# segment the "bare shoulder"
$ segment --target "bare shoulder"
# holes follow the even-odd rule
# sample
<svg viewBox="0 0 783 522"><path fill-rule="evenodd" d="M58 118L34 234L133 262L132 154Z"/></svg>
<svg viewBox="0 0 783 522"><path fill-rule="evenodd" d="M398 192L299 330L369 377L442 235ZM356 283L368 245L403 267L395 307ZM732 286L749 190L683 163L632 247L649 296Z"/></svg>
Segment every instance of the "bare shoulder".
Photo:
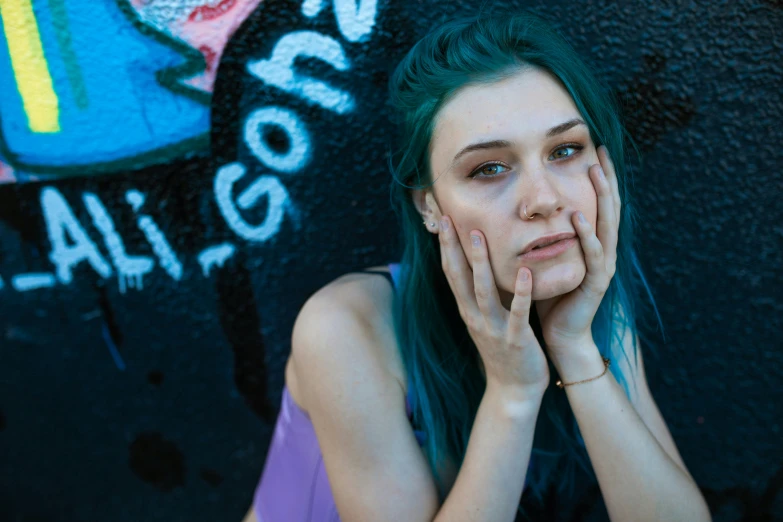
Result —
<svg viewBox="0 0 783 522"><path fill-rule="evenodd" d="M305 303L297 316L292 333L292 351L285 371L286 383L292 397L303 410L308 411L305 376L330 371L348 371L360 376L377 373L388 380L390 386L398 385L401 393L405 393L405 372L397 347L392 318L392 304L393 290L387 279L377 274L356 272L342 275L315 292ZM387 265L368 268L374 271L389 272Z"/></svg>
<svg viewBox="0 0 783 522"><path fill-rule="evenodd" d="M423 449L418 445L406 411L404 390L395 374L399 371L389 331L391 322L388 316L393 300L393 291L387 279L376 274L348 274L327 285L307 301L297 318L292 335L292 358L302 397L314 429L338 512L343 520L432 520L438 509L437 489Z"/></svg>
<svg viewBox="0 0 783 522"><path fill-rule="evenodd" d="M391 304L390 300L392 289L387 279L376 274L365 272L356 271L344 274L321 288L313 297L322 293L334 297L340 298L345 294L351 298L359 297L377 304L382 307L386 304ZM365 268L369 271L390 273L389 267L384 265ZM386 310L377 310L381 312Z"/></svg>
<svg viewBox="0 0 783 522"><path fill-rule="evenodd" d="M258 522L258 520L253 509L252 504L242 521L243 522Z"/></svg>

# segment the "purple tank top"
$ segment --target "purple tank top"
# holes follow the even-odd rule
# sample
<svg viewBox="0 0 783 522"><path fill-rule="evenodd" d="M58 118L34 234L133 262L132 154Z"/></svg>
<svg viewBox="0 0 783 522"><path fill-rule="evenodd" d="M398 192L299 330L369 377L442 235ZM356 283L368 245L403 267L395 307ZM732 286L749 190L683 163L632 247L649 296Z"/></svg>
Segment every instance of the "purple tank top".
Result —
<svg viewBox="0 0 783 522"><path fill-rule="evenodd" d="M277 420L261 478L254 495L253 508L259 522L340 522L314 429L309 417L293 400L288 390L285 386L282 395L281 408ZM393 283L396 289L399 279L399 264L394 263L389 265ZM406 412L412 421L412 402L411 387L409 385L406 399ZM413 430L419 444L423 446L426 436L422 431Z"/></svg>

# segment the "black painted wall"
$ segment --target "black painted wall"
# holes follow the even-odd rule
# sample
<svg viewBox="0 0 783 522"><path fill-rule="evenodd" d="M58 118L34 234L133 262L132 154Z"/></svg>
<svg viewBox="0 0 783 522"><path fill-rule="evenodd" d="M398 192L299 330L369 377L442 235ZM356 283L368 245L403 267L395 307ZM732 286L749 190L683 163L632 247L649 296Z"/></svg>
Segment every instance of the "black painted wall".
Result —
<svg viewBox="0 0 783 522"><path fill-rule="evenodd" d="M0 521L239 521L247 509L260 474L280 398L291 327L301 304L320 286L347 271L397 260L395 224L388 204L386 83L390 72L410 45L441 17L478 8L480 1L379 2L372 27L338 24L330 1L316 14L302 12L302 2L268 0L248 10L219 58L175 45L161 26L134 22L139 34L175 48L195 70L217 69L214 86L195 94L160 76L149 85L208 107L212 123L186 137L162 136L161 149L128 146L109 161L81 162L52 154L44 147L21 154L32 138L13 134L10 83L0 83L6 105L0 104L0 179L17 181L0 188ZM783 99L783 8L774 0L717 2L509 1L534 8L559 28L623 101L627 125L642 149L644 162L635 174L641 214L640 252L667 331L647 331L661 357L646 360L650 386L685 461L706 496L716 522L783 520L782 392L783 240ZM296 71L339 90L341 102L329 107L264 81L248 66L269 58L280 39L299 31L315 31L320 56L296 58ZM585 484L573 520L597 519L603 509L596 486ZM290 135L275 126L259 127L270 106L294 123ZM60 132L72 151L97 145L64 127ZM154 125L180 126L178 113L154 114ZM120 103L122 110L148 110L141 98ZM107 45L100 53L122 53L124 49ZM0 72L10 79L8 61L0 63ZM134 19L124 1L115 8Z"/></svg>

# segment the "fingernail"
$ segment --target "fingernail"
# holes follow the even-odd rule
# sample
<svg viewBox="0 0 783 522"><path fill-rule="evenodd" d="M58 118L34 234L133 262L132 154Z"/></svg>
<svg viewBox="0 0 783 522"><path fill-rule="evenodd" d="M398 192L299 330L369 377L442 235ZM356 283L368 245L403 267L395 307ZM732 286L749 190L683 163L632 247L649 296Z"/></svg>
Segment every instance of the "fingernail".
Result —
<svg viewBox="0 0 783 522"><path fill-rule="evenodd" d="M528 271L524 270L520 272L520 277L522 281L527 281L529 277Z"/></svg>
<svg viewBox="0 0 783 522"><path fill-rule="evenodd" d="M440 222L441 226L441 229L445 231L446 230L448 230L448 222L446 218L444 217L442 217Z"/></svg>
<svg viewBox="0 0 783 522"><path fill-rule="evenodd" d="M475 235L471 235L471 237L472 243L474 247L479 247L480 245L480 237Z"/></svg>
<svg viewBox="0 0 783 522"><path fill-rule="evenodd" d="M605 174L603 169L599 165L599 176L601 179L605 179Z"/></svg>
<svg viewBox="0 0 783 522"><path fill-rule="evenodd" d="M578 219L581 223L586 223L586 220L582 212L580 210L577 215Z"/></svg>

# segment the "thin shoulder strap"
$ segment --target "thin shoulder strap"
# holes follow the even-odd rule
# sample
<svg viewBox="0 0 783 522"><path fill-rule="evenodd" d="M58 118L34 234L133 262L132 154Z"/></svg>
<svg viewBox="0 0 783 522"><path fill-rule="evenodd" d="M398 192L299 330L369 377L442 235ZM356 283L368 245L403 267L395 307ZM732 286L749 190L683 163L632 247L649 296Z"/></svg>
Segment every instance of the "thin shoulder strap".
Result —
<svg viewBox="0 0 783 522"><path fill-rule="evenodd" d="M359 273L371 273L380 275L384 277L389 281L391 285L393 290L396 290L396 286L395 281L391 274L389 272L385 272L377 270L367 269L362 269Z"/></svg>
<svg viewBox="0 0 783 522"><path fill-rule="evenodd" d="M416 398L410 380L407 381L407 391L405 399L406 413L412 425L416 439L420 446L425 446L427 439L427 435L425 431L418 429L413 420L413 411L416 407ZM367 269L362 270L362 272L369 273L375 273L384 276L391 282L393 290L396 291L397 281L399 277L400 264L392 263L388 265L389 267L389 272L383 272L375 270Z"/></svg>

